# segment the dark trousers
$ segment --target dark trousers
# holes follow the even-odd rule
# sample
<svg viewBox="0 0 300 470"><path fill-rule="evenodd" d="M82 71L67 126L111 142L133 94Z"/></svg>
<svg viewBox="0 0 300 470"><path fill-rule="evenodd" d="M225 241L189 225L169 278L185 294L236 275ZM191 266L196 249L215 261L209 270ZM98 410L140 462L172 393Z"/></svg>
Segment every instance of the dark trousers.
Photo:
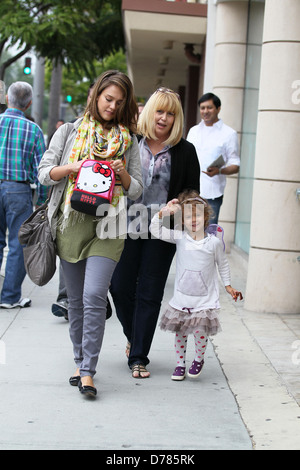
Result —
<svg viewBox="0 0 300 470"><path fill-rule="evenodd" d="M209 222L211 224L218 224L219 214L220 210L223 200L223 195L214 199L207 199L207 201L213 211L213 214Z"/></svg>
<svg viewBox="0 0 300 470"><path fill-rule="evenodd" d="M6 262L5 275L1 295L1 303L13 304L19 301L21 297L22 285L26 272L24 264L23 249L18 239L18 233L21 225L31 214L33 210L32 203L32 191L30 185L25 183L2 180L0 182L0 269L2 263L6 241L7 229L8 231L8 253Z"/></svg>
<svg viewBox="0 0 300 470"><path fill-rule="evenodd" d="M116 309L117 315L123 327L123 331L131 345L128 363L130 367L137 362L146 365L150 362L148 357L159 314L165 286L169 271L176 249L175 245L156 239L135 239L127 238L121 258L113 274L110 290Z"/></svg>

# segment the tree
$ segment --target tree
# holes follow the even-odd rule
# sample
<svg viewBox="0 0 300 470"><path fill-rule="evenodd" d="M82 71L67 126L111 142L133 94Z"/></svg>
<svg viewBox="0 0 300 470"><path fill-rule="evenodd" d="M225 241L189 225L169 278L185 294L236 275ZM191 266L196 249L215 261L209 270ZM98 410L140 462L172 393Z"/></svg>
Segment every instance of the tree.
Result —
<svg viewBox="0 0 300 470"><path fill-rule="evenodd" d="M95 81L100 74L109 69L117 69L125 73L127 72L126 58L123 51L120 50L115 53L111 53L100 61L96 61L92 64L96 74L91 78L84 75L83 71L77 71L71 65L69 68L63 67L61 76L59 71L60 67L54 67L50 74L50 68L46 74L46 87L51 87L50 92L48 123L48 136L53 134L57 120L62 117L66 120L67 116L65 113L68 109L73 112L73 118L81 115L84 110L86 105L88 89L91 83ZM62 96L65 100L68 95L72 97L71 103L62 103L63 109L62 108L63 116L59 110L59 98L57 95L57 90L61 90Z"/></svg>
<svg viewBox="0 0 300 470"><path fill-rule="evenodd" d="M25 54L34 47L36 54L50 61L54 61L68 67L72 65L76 70L84 70L87 75L91 77L95 75L94 60L102 58L112 52L124 47L124 41L121 12L121 0L91 0L85 1L74 0L0 0L0 58L5 47L18 46L18 52L0 65L0 80L3 80L6 68Z"/></svg>
<svg viewBox="0 0 300 470"><path fill-rule="evenodd" d="M45 134L52 135L54 128L49 129L50 116L52 122L56 123L58 119L63 118L66 120L71 120L81 115L85 109L89 85L97 79L97 77L105 71L111 69L117 69L127 74L126 57L124 51L120 50L115 53L111 53L100 61L94 61L95 74L92 78L86 77L84 73L78 74L71 66L68 70L63 66L61 89L61 96L63 100L69 93L72 97L72 102L65 106L64 114L62 109L52 117L49 108L51 80L53 68L49 63L45 68L42 122L40 124ZM17 80L22 80L22 68L21 63L17 62L8 69L6 78L7 88L13 82ZM25 81L32 83L33 77L26 77Z"/></svg>
<svg viewBox="0 0 300 470"><path fill-rule="evenodd" d="M116 53L112 53L105 57L100 61L94 61L93 66L96 74L92 77L85 77L84 74L78 75L77 71L71 68L68 69L64 68L62 78L62 94L65 98L68 94L72 96L72 101L70 105L75 116L80 115L85 108L87 96L87 92L90 84L95 81L97 77L107 70L116 69L125 73L127 72L126 57L123 51L119 49Z"/></svg>
<svg viewBox="0 0 300 470"><path fill-rule="evenodd" d="M24 59L20 59L18 60L14 60L8 68L6 69L5 78L6 90L10 84L14 82L19 80L23 80L31 84L32 86L33 82L33 76L32 74L27 76L25 76L23 72L24 64ZM11 59L11 53L8 51L4 51L2 54L1 59L5 62Z"/></svg>

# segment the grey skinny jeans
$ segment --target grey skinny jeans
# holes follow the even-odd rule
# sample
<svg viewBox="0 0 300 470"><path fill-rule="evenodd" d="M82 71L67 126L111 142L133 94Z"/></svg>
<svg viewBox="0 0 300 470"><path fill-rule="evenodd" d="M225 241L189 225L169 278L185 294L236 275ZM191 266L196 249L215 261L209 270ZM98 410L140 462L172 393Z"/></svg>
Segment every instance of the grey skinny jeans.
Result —
<svg viewBox="0 0 300 470"><path fill-rule="evenodd" d="M117 263L109 258L94 256L75 263L71 263L61 259L67 291L69 303L68 315L69 319L70 337L73 344L74 359L77 366L80 370L81 377L86 376L94 376L96 372L96 368L104 334L106 317L107 295L113 272Z"/></svg>

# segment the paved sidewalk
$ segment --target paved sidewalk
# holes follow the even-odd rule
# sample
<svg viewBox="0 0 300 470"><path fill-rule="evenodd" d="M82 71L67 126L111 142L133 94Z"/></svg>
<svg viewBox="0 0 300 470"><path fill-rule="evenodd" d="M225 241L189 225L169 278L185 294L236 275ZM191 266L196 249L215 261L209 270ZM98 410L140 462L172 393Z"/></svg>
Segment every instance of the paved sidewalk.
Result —
<svg viewBox="0 0 300 470"><path fill-rule="evenodd" d="M199 379L176 382L169 379L174 367L173 335L156 330L150 357L151 379L133 379L127 366L124 352L126 342L115 314L107 321L105 337L95 381L100 396L93 402L85 400L75 387L69 386L68 379L75 369L66 321L51 315L51 305L57 296L58 272L46 287L36 287L26 278L22 295L32 299L32 305L29 309L0 310L0 449L41 449L120 450L128 451L149 450L155 452L162 450L203 450L300 449L300 366L292 362L292 344L300 338L300 315L259 314L245 311L242 304L237 305L222 291L222 333L213 338L207 349L205 366ZM229 256L234 286L244 291L246 264L234 250ZM164 301L173 293L174 267L170 274ZM188 344L187 358L190 363L193 358L193 342L191 337Z"/></svg>
<svg viewBox="0 0 300 470"><path fill-rule="evenodd" d="M213 339L214 348L230 387L237 401L241 415L246 425L253 442L254 448L258 450L300 450L300 314L290 314L258 313L245 310L243 304L232 304L231 300L223 293L222 298L222 317L223 333ZM231 253L228 257L230 263L232 275L232 285L245 292L246 282L247 262L237 248L233 248Z"/></svg>

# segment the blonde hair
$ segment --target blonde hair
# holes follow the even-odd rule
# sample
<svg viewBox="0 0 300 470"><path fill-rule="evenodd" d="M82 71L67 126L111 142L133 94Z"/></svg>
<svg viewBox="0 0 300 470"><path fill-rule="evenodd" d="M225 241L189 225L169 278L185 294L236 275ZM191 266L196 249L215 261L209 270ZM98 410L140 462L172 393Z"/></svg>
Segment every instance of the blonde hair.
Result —
<svg viewBox="0 0 300 470"><path fill-rule="evenodd" d="M157 140L154 128L154 115L159 110L174 113L174 121L170 135L164 143L166 145L174 146L181 140L183 132L183 124L184 120L183 116L183 112L179 96L174 91L164 88L160 88L151 95L138 119L138 133L147 138L153 140Z"/></svg>

